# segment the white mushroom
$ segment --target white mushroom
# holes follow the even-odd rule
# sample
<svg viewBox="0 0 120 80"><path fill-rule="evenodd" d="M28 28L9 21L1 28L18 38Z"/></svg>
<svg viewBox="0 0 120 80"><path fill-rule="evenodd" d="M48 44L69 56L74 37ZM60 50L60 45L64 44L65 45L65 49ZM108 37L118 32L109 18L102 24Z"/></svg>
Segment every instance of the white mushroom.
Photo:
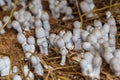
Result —
<svg viewBox="0 0 120 80"><path fill-rule="evenodd" d="M14 20L13 22L12 20L12 25L15 30L20 33L22 32L22 30L21 26L19 22Z"/></svg>
<svg viewBox="0 0 120 80"><path fill-rule="evenodd" d="M99 20L94 20L94 27L98 28L98 29L102 28L102 22Z"/></svg>
<svg viewBox="0 0 120 80"><path fill-rule="evenodd" d="M71 49L73 49L74 45L73 47L72 40L72 35L71 31L70 31L66 32L66 33L63 37L64 42L65 40L66 48Z"/></svg>
<svg viewBox="0 0 120 80"><path fill-rule="evenodd" d="M120 76L120 64L118 64L118 59L114 57L113 57L110 62L110 67L115 74L116 76Z"/></svg>
<svg viewBox="0 0 120 80"><path fill-rule="evenodd" d="M29 69L27 65L24 65L24 75L26 78L26 80L34 80L34 75Z"/></svg>
<svg viewBox="0 0 120 80"><path fill-rule="evenodd" d="M87 38L89 34L87 31L83 30L82 30L80 34L81 34L81 37L83 41L87 41Z"/></svg>
<svg viewBox="0 0 120 80"><path fill-rule="evenodd" d="M22 80L21 76L17 75L16 74L13 78L13 80Z"/></svg>
<svg viewBox="0 0 120 80"><path fill-rule="evenodd" d="M100 74L102 62L102 58L98 55L96 54L93 59L93 77L91 78L96 79L100 79Z"/></svg>
<svg viewBox="0 0 120 80"><path fill-rule="evenodd" d="M40 61L39 57L35 56L31 56L31 60L32 66L33 66L35 71L39 76L43 76L44 74L43 68L40 62Z"/></svg>
<svg viewBox="0 0 120 80"><path fill-rule="evenodd" d="M0 32L0 34L4 34L5 32L5 30L3 28ZM0 22L0 28L2 28L2 24L3 25L1 21Z"/></svg>
<svg viewBox="0 0 120 80"><path fill-rule="evenodd" d="M60 54L61 52L62 57L60 65L63 65L61 66L65 65L66 61L66 57L68 53L68 51L65 47L60 49Z"/></svg>
<svg viewBox="0 0 120 80"><path fill-rule="evenodd" d="M66 7L65 12L65 16L61 19L64 20L69 20L74 18L73 14L72 16L72 11L71 7Z"/></svg>
<svg viewBox="0 0 120 80"><path fill-rule="evenodd" d="M87 16L89 19L89 17L93 17L95 15L91 12L90 14L89 12L91 11L91 7L90 6L87 2L83 1L80 3L80 7L83 13L89 13Z"/></svg>
<svg viewBox="0 0 120 80"><path fill-rule="evenodd" d="M35 38L33 36L29 36L28 39L28 44L29 44L31 48L31 52L34 53L35 51Z"/></svg>
<svg viewBox="0 0 120 80"><path fill-rule="evenodd" d="M21 43L22 47L27 43L26 40L26 38L24 34L22 33L18 33L17 35L17 39L20 45Z"/></svg>

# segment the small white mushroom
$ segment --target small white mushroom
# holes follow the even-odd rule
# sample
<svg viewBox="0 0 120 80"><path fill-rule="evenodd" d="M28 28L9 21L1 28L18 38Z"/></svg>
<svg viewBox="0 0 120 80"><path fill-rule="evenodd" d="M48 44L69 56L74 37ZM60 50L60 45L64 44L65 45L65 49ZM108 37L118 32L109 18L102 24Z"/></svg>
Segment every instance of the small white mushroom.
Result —
<svg viewBox="0 0 120 80"><path fill-rule="evenodd" d="M87 31L83 30L82 30L80 34L81 34L81 37L83 41L87 41L87 38L89 34Z"/></svg>
<svg viewBox="0 0 120 80"><path fill-rule="evenodd" d="M22 30L21 26L19 22L14 20L13 22L12 20L12 25L15 30L20 33L22 32Z"/></svg>
<svg viewBox="0 0 120 80"><path fill-rule="evenodd" d="M0 0L0 6L4 6L5 5L5 1L4 0Z"/></svg>
<svg viewBox="0 0 120 80"><path fill-rule="evenodd" d="M102 35L99 29L95 28L94 30L93 28L92 34L96 36L98 38L96 39L100 39L102 36Z"/></svg>
<svg viewBox="0 0 120 80"><path fill-rule="evenodd" d="M40 61L39 57L35 56L31 56L31 61L33 68L34 66L35 71L39 76L43 76L44 74L43 68L40 62Z"/></svg>
<svg viewBox="0 0 120 80"><path fill-rule="evenodd" d="M63 39L61 38L60 37L57 41L57 45L60 50L62 48L65 47L65 43Z"/></svg>
<svg viewBox="0 0 120 80"><path fill-rule="evenodd" d="M97 37L91 34L90 35L89 34L87 38L88 42L90 42L91 44L96 43L97 43Z"/></svg>
<svg viewBox="0 0 120 80"><path fill-rule="evenodd" d="M27 65L24 65L24 75L26 78L26 80L34 80L34 75L29 69Z"/></svg>
<svg viewBox="0 0 120 80"><path fill-rule="evenodd" d="M87 42L83 42L82 44L82 48L85 50L90 50L91 48L91 43Z"/></svg>
<svg viewBox="0 0 120 80"><path fill-rule="evenodd" d="M87 17L90 18L88 17L93 17L94 15L95 14L91 13L90 14L91 8L90 6L87 2L83 1L80 3L80 7L83 13L89 13Z"/></svg>
<svg viewBox="0 0 120 80"><path fill-rule="evenodd" d="M5 67L1 70L0 68L1 72L1 76L7 76L9 74L10 66L11 63L9 57L6 56L2 57L1 61L2 59L3 61L2 63L0 60L1 64L4 63L2 64L4 65L1 65Z"/></svg>
<svg viewBox="0 0 120 80"><path fill-rule="evenodd" d="M94 27L98 28L98 29L102 28L102 22L99 20L94 20Z"/></svg>
<svg viewBox="0 0 120 80"><path fill-rule="evenodd" d="M25 32L26 31L30 31L30 23L27 21L26 20L23 24Z"/></svg>
<svg viewBox="0 0 120 80"><path fill-rule="evenodd" d="M34 53L35 51L35 38L33 36L29 36L28 39L28 44L29 44L31 48L31 52Z"/></svg>
<svg viewBox="0 0 120 80"><path fill-rule="evenodd" d="M52 47L55 45L54 42L54 40L56 36L57 35L53 33L51 34L50 35L49 40Z"/></svg>
<svg viewBox="0 0 120 80"><path fill-rule="evenodd" d="M4 34L5 32L5 30L3 28L0 32L0 34ZM0 22L0 28L2 28L2 24L3 25L1 21Z"/></svg>
<svg viewBox="0 0 120 80"><path fill-rule="evenodd" d="M110 24L112 26L116 26L116 22L114 18L112 17L111 17L107 19L108 24Z"/></svg>
<svg viewBox="0 0 120 80"><path fill-rule="evenodd" d="M102 62L102 58L98 55L96 54L93 59L93 77L91 78L96 79L100 79L100 74Z"/></svg>
<svg viewBox="0 0 120 80"><path fill-rule="evenodd" d="M4 18L3 16L3 22L5 23L9 21L8 25L7 23L7 27L8 29L12 28L11 20L10 22L9 19L10 17L9 16L5 16Z"/></svg>
<svg viewBox="0 0 120 80"><path fill-rule="evenodd" d="M74 35L72 37L72 42L73 40L75 50L77 50L81 49L81 39L78 37Z"/></svg>
<svg viewBox="0 0 120 80"><path fill-rule="evenodd" d="M115 26L111 26L110 29L109 33L111 34L109 35L116 35L117 31L117 27Z"/></svg>
<svg viewBox="0 0 120 80"><path fill-rule="evenodd" d="M65 16L61 19L64 20L69 20L74 18L73 14L72 16L72 11L71 7L66 7L65 12Z"/></svg>
<svg viewBox="0 0 120 80"><path fill-rule="evenodd" d="M60 65L64 66L66 62L66 57L68 53L68 51L65 47L60 49L60 54L61 52L62 57Z"/></svg>
<svg viewBox="0 0 120 80"><path fill-rule="evenodd" d="M75 48L74 47L72 43L72 35L71 31L70 31L66 32L66 33L63 37L64 42L65 40L66 48L71 49Z"/></svg>
<svg viewBox="0 0 120 80"><path fill-rule="evenodd" d="M116 76L120 76L120 64L118 64L118 59L114 57L113 57L110 62L110 67L115 74Z"/></svg>
<svg viewBox="0 0 120 80"><path fill-rule="evenodd" d="M73 24L74 28L80 29L81 25L82 24L78 21L75 21Z"/></svg>
<svg viewBox="0 0 120 80"><path fill-rule="evenodd" d="M17 39L20 45L21 43L22 47L26 44L26 38L24 34L22 33L18 33L17 35Z"/></svg>
<svg viewBox="0 0 120 80"><path fill-rule="evenodd" d="M114 55L116 58L120 59L120 49L116 49L114 53Z"/></svg>
<svg viewBox="0 0 120 80"><path fill-rule="evenodd" d="M13 78L13 80L22 80L21 76L17 75L16 74Z"/></svg>
<svg viewBox="0 0 120 80"><path fill-rule="evenodd" d="M59 33L59 36L62 38L65 33L66 33L65 30L61 30Z"/></svg>
<svg viewBox="0 0 120 80"><path fill-rule="evenodd" d="M85 52L84 57L84 58L87 62L91 64L93 59L93 54L90 52Z"/></svg>
<svg viewBox="0 0 120 80"><path fill-rule="evenodd" d="M42 14L42 18L41 16L42 21L49 21L49 16L47 12L43 11Z"/></svg>
<svg viewBox="0 0 120 80"><path fill-rule="evenodd" d="M106 17L107 19L111 17L112 15L113 14L109 11L106 12Z"/></svg>
<svg viewBox="0 0 120 80"><path fill-rule="evenodd" d="M35 22L35 26L38 27L42 27L42 23L40 19L36 19Z"/></svg>
<svg viewBox="0 0 120 80"><path fill-rule="evenodd" d="M110 64L110 60L114 57L112 53L110 52L105 52L104 54L103 52L103 57L107 63L108 64Z"/></svg>
<svg viewBox="0 0 120 80"><path fill-rule="evenodd" d="M88 75L88 62L84 59L83 58L80 62L80 64L81 70L84 75Z"/></svg>
<svg viewBox="0 0 120 80"><path fill-rule="evenodd" d="M43 54L48 55L48 45L47 41L44 41L42 42Z"/></svg>
<svg viewBox="0 0 120 80"><path fill-rule="evenodd" d="M59 6L56 6L53 13L53 17L56 18L60 18L60 10Z"/></svg>
<svg viewBox="0 0 120 80"><path fill-rule="evenodd" d="M35 33L37 38L44 38L45 36L45 30L41 27L36 27L35 29Z"/></svg>

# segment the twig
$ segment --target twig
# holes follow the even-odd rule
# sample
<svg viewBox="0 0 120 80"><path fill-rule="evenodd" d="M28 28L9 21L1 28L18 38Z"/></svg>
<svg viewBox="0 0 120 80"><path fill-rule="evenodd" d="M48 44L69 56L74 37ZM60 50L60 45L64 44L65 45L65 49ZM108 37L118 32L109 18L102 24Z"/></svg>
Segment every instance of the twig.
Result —
<svg viewBox="0 0 120 80"><path fill-rule="evenodd" d="M83 17L92 12L96 12L101 11L107 9L111 7L118 6L120 5L120 3L113 3L115 4L111 5L98 9L93 10L88 13L83 14L82 17Z"/></svg>
<svg viewBox="0 0 120 80"><path fill-rule="evenodd" d="M74 0L76 1L76 5L77 7L80 19L81 24L80 22L81 28L82 30L83 28L83 16L81 16L80 8L79 7L78 0Z"/></svg>

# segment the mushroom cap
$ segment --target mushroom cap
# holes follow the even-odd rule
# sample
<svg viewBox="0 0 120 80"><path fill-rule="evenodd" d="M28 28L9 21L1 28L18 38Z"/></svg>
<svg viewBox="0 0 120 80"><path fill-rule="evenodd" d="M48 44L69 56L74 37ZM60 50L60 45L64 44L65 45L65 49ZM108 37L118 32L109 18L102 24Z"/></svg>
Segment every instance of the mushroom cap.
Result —
<svg viewBox="0 0 120 80"><path fill-rule="evenodd" d="M29 36L28 39L28 44L33 45L35 44L35 38L33 36Z"/></svg>
<svg viewBox="0 0 120 80"><path fill-rule="evenodd" d="M102 57L101 59L100 55L96 54L93 59L92 64L93 64L93 68L96 68L101 66L102 64Z"/></svg>
<svg viewBox="0 0 120 80"><path fill-rule="evenodd" d="M110 25L107 23L106 22L103 26L103 29L105 33L108 33L110 29Z"/></svg>
<svg viewBox="0 0 120 80"><path fill-rule="evenodd" d="M34 66L40 63L39 61L40 61L38 57L36 56L31 56L31 59L30 59L33 66Z"/></svg>
<svg viewBox="0 0 120 80"><path fill-rule="evenodd" d="M84 58L87 62L91 64L93 59L93 57L92 53L89 52L85 52L84 57Z"/></svg>
<svg viewBox="0 0 120 80"><path fill-rule="evenodd" d="M8 21L10 17L9 16L5 16L4 18L3 16L3 22L6 23Z"/></svg>
<svg viewBox="0 0 120 80"><path fill-rule="evenodd" d="M94 27L100 27L101 29L102 25L102 22L99 20L94 20Z"/></svg>
<svg viewBox="0 0 120 80"><path fill-rule="evenodd" d="M114 55L115 57L120 59L120 49L116 49L114 53Z"/></svg>
<svg viewBox="0 0 120 80"><path fill-rule="evenodd" d="M60 37L57 41L57 45L60 49L64 47L65 47L65 43L63 39L61 38Z"/></svg>
<svg viewBox="0 0 120 80"><path fill-rule="evenodd" d="M49 16L47 12L43 11L41 19L43 20L41 21L46 21L47 20L48 21L49 20Z"/></svg>
<svg viewBox="0 0 120 80"><path fill-rule="evenodd" d="M107 19L111 17L112 15L113 14L109 11L106 12L106 17Z"/></svg>
<svg viewBox="0 0 120 80"><path fill-rule="evenodd" d="M96 39L100 39L102 36L102 35L99 29L97 28L96 28L92 30L92 34L96 36L98 38Z"/></svg>
<svg viewBox="0 0 120 80"><path fill-rule="evenodd" d="M112 17L111 17L107 19L108 24L110 24L112 26L116 26L116 22L114 18Z"/></svg>
<svg viewBox="0 0 120 80"><path fill-rule="evenodd" d="M85 50L90 50L91 46L91 43L87 42L83 42L82 44L82 48Z"/></svg>
<svg viewBox="0 0 120 80"><path fill-rule="evenodd" d="M80 66L82 71L84 71L84 69L88 67L88 62L84 59L83 58L80 62Z"/></svg>
<svg viewBox="0 0 120 80"><path fill-rule="evenodd" d="M77 21L76 20L73 24L74 28L80 29L81 25L81 22Z"/></svg>
<svg viewBox="0 0 120 80"><path fill-rule="evenodd" d="M80 7L83 13L87 13L91 11L90 7L88 3L84 1L83 1L80 3Z"/></svg>
<svg viewBox="0 0 120 80"><path fill-rule="evenodd" d="M59 33L59 36L62 37L64 37L62 36L66 33L65 30L61 30Z"/></svg>
<svg viewBox="0 0 120 80"><path fill-rule="evenodd" d="M21 27L21 26L19 22L15 20L13 22L12 20L12 25L14 29L22 28Z"/></svg>
<svg viewBox="0 0 120 80"><path fill-rule="evenodd" d="M42 27L42 23L40 19L36 19L35 22L35 26L38 27Z"/></svg>
<svg viewBox="0 0 120 80"><path fill-rule="evenodd" d="M45 30L41 27L36 27L35 29L35 33L37 38L41 38L45 37Z"/></svg>
<svg viewBox="0 0 120 80"><path fill-rule="evenodd" d="M28 52L26 53L25 54L25 58L29 60L32 54Z"/></svg>
<svg viewBox="0 0 120 80"><path fill-rule="evenodd" d="M66 16L71 16L72 15L72 11L71 7L66 7L65 12Z"/></svg>
<svg viewBox="0 0 120 80"><path fill-rule="evenodd" d="M88 42L90 42L91 44L96 43L97 43L97 37L92 34L90 34L90 36L89 34L87 38Z"/></svg>
<svg viewBox="0 0 120 80"><path fill-rule="evenodd" d="M120 74L116 74L119 72L120 72L120 64L118 64L118 59L114 57L113 57L110 62L110 67L117 77L118 76L120 75Z"/></svg>
<svg viewBox="0 0 120 80"><path fill-rule="evenodd" d="M18 71L18 67L17 66L13 66L13 70L12 68L13 73L17 73Z"/></svg>
<svg viewBox="0 0 120 80"><path fill-rule="evenodd" d="M103 57L108 64L110 64L110 60L114 57L112 53L110 52L105 52L104 54L103 52Z"/></svg>
<svg viewBox="0 0 120 80"><path fill-rule="evenodd" d="M29 44L25 44L24 49L25 54L27 52L31 52L31 46Z"/></svg>
<svg viewBox="0 0 120 80"><path fill-rule="evenodd" d="M81 30L76 28L74 28L73 31L73 35L78 36L76 37L80 38L80 34Z"/></svg>
<svg viewBox="0 0 120 80"><path fill-rule="evenodd" d="M57 13L60 13L60 9L57 5L54 10L56 14Z"/></svg>
<svg viewBox="0 0 120 80"><path fill-rule="evenodd" d="M116 35L117 31L117 27L115 26L111 26L110 28L110 32L109 30L110 34Z"/></svg>
<svg viewBox="0 0 120 80"><path fill-rule="evenodd" d="M63 39L65 42L70 42L72 38L72 34L71 31L68 31L64 34Z"/></svg>
<svg viewBox="0 0 120 80"><path fill-rule="evenodd" d="M21 45L25 43L26 43L26 38L24 34L22 33L18 33L17 35L17 39L20 45L21 43Z"/></svg>
<svg viewBox="0 0 120 80"><path fill-rule="evenodd" d="M51 27L49 21L43 21L43 27L46 31L50 31Z"/></svg>
<svg viewBox="0 0 120 80"><path fill-rule="evenodd" d="M109 42L110 47L114 47L116 44L116 42L114 38L109 38L108 42Z"/></svg>
<svg viewBox="0 0 120 80"><path fill-rule="evenodd" d="M80 34L81 34L81 37L83 41L87 41L87 38L89 34L87 31L83 30L82 30Z"/></svg>
<svg viewBox="0 0 120 80"><path fill-rule="evenodd" d="M15 75L13 78L13 80L22 80L22 79L19 75Z"/></svg>

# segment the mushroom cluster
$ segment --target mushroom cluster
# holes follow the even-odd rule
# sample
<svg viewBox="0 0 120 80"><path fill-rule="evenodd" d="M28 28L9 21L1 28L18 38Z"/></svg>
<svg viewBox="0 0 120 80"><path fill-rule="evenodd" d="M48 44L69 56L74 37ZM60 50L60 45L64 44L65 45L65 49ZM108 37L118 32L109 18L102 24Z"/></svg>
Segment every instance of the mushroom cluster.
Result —
<svg viewBox="0 0 120 80"><path fill-rule="evenodd" d="M67 0L48 0L49 4L49 7L54 18L60 18L60 14L65 14L65 16L61 19L64 20L69 20L74 18L74 16L72 14L72 9L69 5L68 7L68 3Z"/></svg>
<svg viewBox="0 0 120 80"><path fill-rule="evenodd" d="M66 65L66 58L69 53L70 50L74 50L78 51L79 50L83 50L82 58L80 58L80 64L81 72L85 75L90 76L93 80L97 79L99 80L100 78L100 74L102 62L103 57L105 61L108 65L109 63L110 68L115 74L116 76L120 76L120 49L116 49L116 38L115 38L117 31L116 23L115 19L110 11L106 11L106 21L107 22L103 23L99 20L94 20L93 25L88 25L86 26L86 30L81 29L81 22L77 21L73 21L73 28L70 32L70 30L61 30L58 34L52 33L50 33L51 27L49 20L49 14L45 11L43 10L42 1L43 0L31 0L28 5L28 8L26 8L26 4L27 0L23 1L24 0L20 0L20 4L22 5L22 8L18 10L15 10L13 14L13 19L9 21L8 25L7 23L7 28L16 30L18 43L20 44L25 56L25 61L30 61L30 62L32 66L27 66L29 65L25 64L23 70L25 79L28 80L32 80L36 79L34 74L35 72L37 75L42 76L44 75L44 69L41 63L41 58L34 53L38 50L35 48L38 48L40 54L44 55L45 56L49 55L49 48L54 48L58 50L58 54L61 54L61 60L60 65L62 66ZM60 13L64 14L63 13L66 15L62 18L63 21L73 19L74 17L72 14L72 9L68 4L67 0L48 0L50 9L54 18L60 18ZM13 66L13 68L10 72L10 67L11 63L10 58L7 56L3 56L1 57L0 58L0 74L1 76L5 76L9 74L16 74L13 76L13 80L22 80L24 75L18 74L19 69L18 66ZM92 17L96 14L89 12L94 9L95 5L93 0L85 0L80 3L80 6L83 13L90 13L86 16L88 17ZM0 6L4 6L3 7L7 6L12 6L12 8L14 4L12 0L0 0ZM0 29L3 25L3 23L5 23L9 20L10 16L5 16L2 21L4 22L0 21ZM0 34L4 34L5 33L5 29L0 30ZM28 35L26 34L33 31L34 35ZM34 68L34 72L32 72L31 67ZM75 0L69 0L71 2Z"/></svg>
<svg viewBox="0 0 120 80"><path fill-rule="evenodd" d="M80 7L83 13L90 13L88 14L87 15L88 18L95 16L95 14L89 11L92 11L95 7L94 0L84 0L80 3Z"/></svg>

